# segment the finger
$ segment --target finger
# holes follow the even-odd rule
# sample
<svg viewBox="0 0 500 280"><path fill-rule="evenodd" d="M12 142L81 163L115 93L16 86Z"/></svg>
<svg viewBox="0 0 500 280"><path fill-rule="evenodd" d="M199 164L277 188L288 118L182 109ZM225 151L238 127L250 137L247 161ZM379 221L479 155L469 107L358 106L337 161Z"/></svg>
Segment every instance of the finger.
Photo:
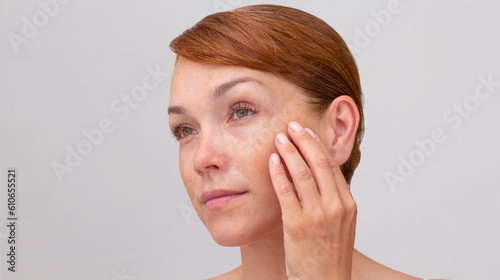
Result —
<svg viewBox="0 0 500 280"><path fill-rule="evenodd" d="M278 133L275 143L279 153L283 159L286 166L294 183L298 193L302 200L303 208L311 207L320 203L320 197L318 192L317 185L312 174L311 170L304 160L295 146L284 133Z"/></svg>
<svg viewBox="0 0 500 280"><path fill-rule="evenodd" d="M348 205L353 204L349 201L354 201L348 185L342 172L339 165L335 162L321 141L311 129L305 128L306 132L307 130L315 140L321 150L324 154L329 160L329 162L324 159L318 160L316 157L316 161L321 162L326 162L325 166L326 165L330 164L329 168L333 173L333 175L336 187L335 189L329 188L330 187L322 188L326 185L320 184L319 186L321 193L325 192L327 197L326 200L329 201L332 198L327 196L332 195L328 192L332 190L334 196L338 195L344 204L344 205ZM334 193L336 188L336 194Z"/></svg>
<svg viewBox="0 0 500 280"><path fill-rule="evenodd" d="M302 127L297 122L291 122L291 125L297 127L298 131L294 132L291 128L289 132L294 143L300 150L312 171L314 177L317 184L318 191L324 203L334 204L341 203L341 201L337 187L337 181L334 175L333 168L333 163L320 141L318 137L309 129L301 129Z"/></svg>
<svg viewBox="0 0 500 280"><path fill-rule="evenodd" d="M336 179L338 186L338 191L344 208L343 215L343 222L342 231L341 235L343 236L352 242L352 246L354 245L355 233L356 229L357 211L357 206L351 193L349 189L339 165L333 161L334 165L333 169Z"/></svg>
<svg viewBox="0 0 500 280"><path fill-rule="evenodd" d="M343 225L339 227L341 229L341 236L342 236L354 244L355 233L356 225L357 207L351 194L340 167L331 157L319 138L315 135L313 131L308 128L304 128L312 137L316 142L318 147L323 153L322 155L327 156L330 160L329 164L332 165L326 168L330 169L328 173L332 175L333 178L331 182L335 182L335 187L326 187L327 191L332 191L338 202L337 203L333 203L331 198L324 200L325 205L330 205L332 210L330 211L336 211L340 210L339 206L346 211L337 212L343 214L341 221ZM298 144L299 149L306 155L310 153L304 152L308 147L302 148L302 145ZM314 162L309 162L309 158L307 156L306 158L313 171L315 171ZM318 184L321 192L323 190L324 184L320 181ZM306 147L309 140L301 141ZM318 157L313 157L313 159L321 163L323 160L318 161ZM321 174L318 178L324 178ZM291 134L292 139L296 138ZM323 193L321 193L322 198L324 198Z"/></svg>
<svg viewBox="0 0 500 280"><path fill-rule="evenodd" d="M356 215L356 205L339 165L330 157L329 153L320 140L310 128L303 129L310 134L311 138L305 133L291 133L292 139L304 137L304 141L297 140L297 145L305 157L314 173L314 175L319 168L318 176L316 176L319 190L324 204L326 208L330 209L330 213L337 213L344 217L348 221L352 220L352 217ZM320 152L316 152L316 156L312 156L315 152L309 153L305 151L309 149L316 150L320 149ZM348 230L352 227L348 226L344 228ZM315 141L315 144L311 144Z"/></svg>
<svg viewBox="0 0 500 280"><path fill-rule="evenodd" d="M284 219L289 219L294 217L298 217L301 212L301 207L292 183L288 179L285 168L279 157L278 153L273 153L270 158L269 163L269 169L272 182L274 188L278 198L281 207L282 213Z"/></svg>
<svg viewBox="0 0 500 280"><path fill-rule="evenodd" d="M351 192L339 165L333 160L332 161L333 165L332 168L335 179L337 186L338 192L341 198L344 203L344 205L349 206L353 204L354 200Z"/></svg>

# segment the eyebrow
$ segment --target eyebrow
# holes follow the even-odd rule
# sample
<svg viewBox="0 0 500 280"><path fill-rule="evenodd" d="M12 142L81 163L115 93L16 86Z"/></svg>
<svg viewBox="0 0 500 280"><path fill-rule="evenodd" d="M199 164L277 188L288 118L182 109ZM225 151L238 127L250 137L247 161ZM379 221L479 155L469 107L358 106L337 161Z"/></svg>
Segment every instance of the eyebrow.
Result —
<svg viewBox="0 0 500 280"><path fill-rule="evenodd" d="M223 97L228 90L238 84L253 81L251 82L256 82L262 85L264 85L259 81L255 79L248 77L241 77L224 83L216 87L211 94L211 99L214 101ZM168 108L168 114L186 114L186 110L181 106L172 106Z"/></svg>

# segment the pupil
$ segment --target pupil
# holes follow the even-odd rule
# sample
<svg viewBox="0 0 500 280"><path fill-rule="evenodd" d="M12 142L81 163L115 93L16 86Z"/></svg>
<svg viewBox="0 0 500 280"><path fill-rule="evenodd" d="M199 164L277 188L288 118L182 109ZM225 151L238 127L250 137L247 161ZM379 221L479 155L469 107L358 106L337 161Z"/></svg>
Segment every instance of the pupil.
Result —
<svg viewBox="0 0 500 280"><path fill-rule="evenodd" d="M243 113L240 112L246 112L246 110L239 110L237 113L238 116L241 117L245 116L247 114Z"/></svg>

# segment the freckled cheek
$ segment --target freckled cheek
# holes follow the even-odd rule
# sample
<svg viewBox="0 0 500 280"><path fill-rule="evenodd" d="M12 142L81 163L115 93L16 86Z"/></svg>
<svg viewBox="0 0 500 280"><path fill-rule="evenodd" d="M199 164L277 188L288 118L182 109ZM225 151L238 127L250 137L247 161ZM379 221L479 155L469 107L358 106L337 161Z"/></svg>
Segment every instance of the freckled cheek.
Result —
<svg viewBox="0 0 500 280"><path fill-rule="evenodd" d="M277 151L274 141L276 136L279 132L286 132L286 123L277 118L264 119L261 124L254 124L245 129L234 136L231 142L231 152L234 158L245 162L247 166L252 169L251 173L264 174L267 176L269 172L268 167L268 161L272 153Z"/></svg>
<svg viewBox="0 0 500 280"><path fill-rule="evenodd" d="M260 125L255 125L243 131L242 131L235 136L234 151L244 156L248 159L253 158L254 160L256 156L270 156L272 152L276 151L275 147L274 142L275 137L279 131L275 128L270 126Z"/></svg>

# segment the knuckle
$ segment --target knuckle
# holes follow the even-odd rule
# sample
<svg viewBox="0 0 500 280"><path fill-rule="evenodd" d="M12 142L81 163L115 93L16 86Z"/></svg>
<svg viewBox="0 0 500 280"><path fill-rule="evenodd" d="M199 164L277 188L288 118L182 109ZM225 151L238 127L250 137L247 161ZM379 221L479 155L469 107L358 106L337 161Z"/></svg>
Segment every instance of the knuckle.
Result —
<svg viewBox="0 0 500 280"><path fill-rule="evenodd" d="M297 151L296 150L296 149L293 144L289 144L283 147L283 152L288 154L292 154Z"/></svg>
<svg viewBox="0 0 500 280"><path fill-rule="evenodd" d="M355 201L353 199L349 206L350 212L353 216L356 216L357 214L357 205Z"/></svg>
<svg viewBox="0 0 500 280"><path fill-rule="evenodd" d="M289 183L283 183L279 185L278 190L279 194L284 196L288 195L295 194L293 189Z"/></svg>
<svg viewBox="0 0 500 280"><path fill-rule="evenodd" d="M311 179L312 177L312 173L310 169L308 168L303 168L297 171L297 176L299 180L301 180L306 181Z"/></svg>
<svg viewBox="0 0 500 280"><path fill-rule="evenodd" d="M357 212L357 205L355 201L353 199L350 204L350 208L352 211Z"/></svg>
<svg viewBox="0 0 500 280"><path fill-rule="evenodd" d="M339 219L340 219L344 218L346 214L346 210L343 205L338 205L338 204L331 207L332 210L331 214L334 218Z"/></svg>
<svg viewBox="0 0 500 280"><path fill-rule="evenodd" d="M314 139L310 133L305 130L300 134L296 136L298 136L300 140L313 140L314 142Z"/></svg>
<svg viewBox="0 0 500 280"><path fill-rule="evenodd" d="M319 167L327 169L331 169L333 167L333 163L332 162L323 152L316 154L314 158L315 158L315 160L319 166Z"/></svg>

